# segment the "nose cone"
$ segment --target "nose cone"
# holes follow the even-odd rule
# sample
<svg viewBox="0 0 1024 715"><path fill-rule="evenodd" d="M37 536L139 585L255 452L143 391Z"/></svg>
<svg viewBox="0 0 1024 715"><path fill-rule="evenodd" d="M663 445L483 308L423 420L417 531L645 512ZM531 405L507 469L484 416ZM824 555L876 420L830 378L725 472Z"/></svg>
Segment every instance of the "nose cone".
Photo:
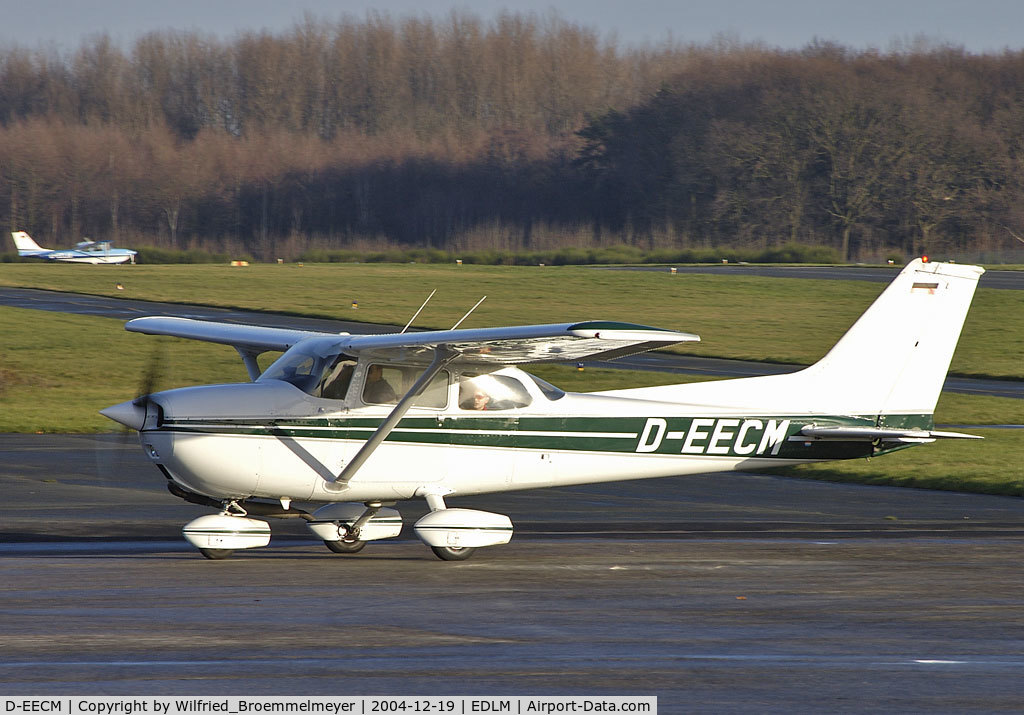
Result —
<svg viewBox="0 0 1024 715"><path fill-rule="evenodd" d="M145 423L146 417L146 409L144 405L138 405L133 401L128 401L100 410L100 414L112 420L138 431L142 429Z"/></svg>

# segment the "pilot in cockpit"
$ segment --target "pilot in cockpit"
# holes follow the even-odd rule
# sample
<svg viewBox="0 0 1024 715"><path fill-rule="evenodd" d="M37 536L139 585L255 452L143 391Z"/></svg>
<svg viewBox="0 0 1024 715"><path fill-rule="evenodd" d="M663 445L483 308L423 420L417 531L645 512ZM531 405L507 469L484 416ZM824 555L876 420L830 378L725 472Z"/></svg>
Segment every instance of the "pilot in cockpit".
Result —
<svg viewBox="0 0 1024 715"><path fill-rule="evenodd" d="M320 397L341 400L345 398L354 372L355 362L342 354L337 360L323 380Z"/></svg>
<svg viewBox="0 0 1024 715"><path fill-rule="evenodd" d="M367 373L366 383L363 392L363 401L369 403L380 404L397 403L397 395L394 389L384 377L383 373L383 369L381 365L374 364L369 366Z"/></svg>

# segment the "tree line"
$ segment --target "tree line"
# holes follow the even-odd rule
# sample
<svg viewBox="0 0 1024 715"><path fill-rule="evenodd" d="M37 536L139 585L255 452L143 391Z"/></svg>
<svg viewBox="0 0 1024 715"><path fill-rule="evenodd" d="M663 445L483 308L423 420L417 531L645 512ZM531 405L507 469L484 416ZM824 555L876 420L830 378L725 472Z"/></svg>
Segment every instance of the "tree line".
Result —
<svg viewBox="0 0 1024 715"><path fill-rule="evenodd" d="M281 34L249 33L224 42L195 33L159 32L142 37L126 52L99 35L68 55L15 47L0 50L0 223L62 246L86 236L167 249L225 252L269 260L321 251L368 251L406 247L453 251L539 251L624 245L645 250L730 248L763 251L794 244L825 245L850 261L883 255L996 250L1016 245L1024 231L1022 143L1024 136L1024 52L977 56L952 47L918 47L882 53L815 43L797 52L728 43L620 49L614 41L550 15L503 14L488 23L462 12L444 18L370 16L327 23L310 18Z"/></svg>
<svg viewBox="0 0 1024 715"><path fill-rule="evenodd" d="M896 249L908 256L938 251L968 253L1019 245L1024 229L1024 52L977 56L949 47L879 55L826 44L809 46L800 52L741 52L696 63L673 78L654 97L623 112L610 111L579 132L586 142L580 159L598 190L599 224L647 233L663 229L692 241L714 240L761 246L784 240L833 246L846 260Z"/></svg>

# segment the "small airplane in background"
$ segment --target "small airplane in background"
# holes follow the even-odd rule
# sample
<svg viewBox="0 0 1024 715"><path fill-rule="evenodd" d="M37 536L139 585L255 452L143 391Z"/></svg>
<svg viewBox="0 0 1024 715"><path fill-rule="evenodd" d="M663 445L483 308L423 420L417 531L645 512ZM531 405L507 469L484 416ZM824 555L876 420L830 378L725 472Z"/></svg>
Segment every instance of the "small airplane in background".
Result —
<svg viewBox="0 0 1024 715"><path fill-rule="evenodd" d="M28 257L61 262L95 264L110 264L135 263L135 258L137 251L121 248L113 248L111 242L107 241L96 242L88 240L77 243L74 249L49 249L41 247L24 231L18 231L11 234L17 247L19 256Z"/></svg>
<svg viewBox="0 0 1024 715"><path fill-rule="evenodd" d="M982 267L911 261L822 360L794 374L570 394L518 368L524 364L614 358L698 339L697 335L626 323L603 321L369 335L316 332L165 317L141 317L125 324L128 331L206 341L235 347L253 381L159 391L101 410L105 416L139 432L142 447L177 498L219 510L186 524L183 535L209 559L225 558L232 550L265 546L271 540L269 523L256 517L301 518L333 553L355 553L369 541L397 536L404 526L396 502L423 498L430 511L413 525L414 532L442 560L463 560L477 548L509 542L514 528L508 516L472 509L447 507L446 500L469 495L600 482L742 470L875 456L942 438L973 438L969 435L935 430L933 415ZM262 373L256 358L267 351L284 353ZM814 329L800 313L790 316L794 330ZM298 507L298 503L320 504L313 512Z"/></svg>

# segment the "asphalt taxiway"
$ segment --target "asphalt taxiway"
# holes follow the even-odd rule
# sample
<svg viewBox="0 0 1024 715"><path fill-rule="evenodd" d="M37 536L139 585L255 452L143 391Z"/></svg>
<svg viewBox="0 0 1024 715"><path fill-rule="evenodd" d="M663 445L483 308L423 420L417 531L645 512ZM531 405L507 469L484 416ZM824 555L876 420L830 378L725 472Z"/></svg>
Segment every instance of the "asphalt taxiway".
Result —
<svg viewBox="0 0 1024 715"><path fill-rule="evenodd" d="M753 474L708 475L463 498L456 504L507 513L518 528L512 544L480 550L466 563L440 562L411 537L371 545L355 556L333 555L294 522L275 522L272 545L217 562L204 560L180 538L180 526L203 510L172 498L134 440L103 436L5 435L0 437L0 486L5 494L0 539L0 691L7 694L520 695L658 695L660 712L1017 712L1024 703L1024 581L1019 556L1024 545L1024 501L1013 498L820 483ZM399 504L407 525L417 517L421 504Z"/></svg>
<svg viewBox="0 0 1024 715"><path fill-rule="evenodd" d="M272 544L220 562L207 561L181 539L180 526L208 510L172 498L133 437L0 434L0 647L0 692L6 694L75 695L658 695L660 712L1019 712L1024 706L1024 581L1019 556L1024 545L1024 500L1013 498L820 483L753 474L708 475L463 498L456 505L509 514L517 528L512 544L481 550L466 563L440 562L408 535L349 556L332 555L296 521L274 522ZM118 317L167 314L328 330L351 330L338 322L0 288L0 304ZM765 369L765 364L658 366L709 372ZM422 503L399 504L407 526L426 510ZM356 324L361 333L391 328Z"/></svg>

